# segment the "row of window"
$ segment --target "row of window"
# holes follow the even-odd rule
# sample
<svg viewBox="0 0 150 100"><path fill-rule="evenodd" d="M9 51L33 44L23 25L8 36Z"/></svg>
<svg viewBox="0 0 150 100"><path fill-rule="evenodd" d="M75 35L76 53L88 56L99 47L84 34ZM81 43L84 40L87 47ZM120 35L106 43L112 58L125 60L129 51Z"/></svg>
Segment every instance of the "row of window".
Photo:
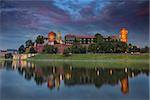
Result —
<svg viewBox="0 0 150 100"><path fill-rule="evenodd" d="M80 41L85 40L95 40L92 38L81 38Z"/></svg>
<svg viewBox="0 0 150 100"><path fill-rule="evenodd" d="M93 41L80 41L81 44L86 44L95 43Z"/></svg>
<svg viewBox="0 0 150 100"><path fill-rule="evenodd" d="M81 44L86 44L95 43L93 41L80 41ZM71 44L75 41L67 41L65 43Z"/></svg>

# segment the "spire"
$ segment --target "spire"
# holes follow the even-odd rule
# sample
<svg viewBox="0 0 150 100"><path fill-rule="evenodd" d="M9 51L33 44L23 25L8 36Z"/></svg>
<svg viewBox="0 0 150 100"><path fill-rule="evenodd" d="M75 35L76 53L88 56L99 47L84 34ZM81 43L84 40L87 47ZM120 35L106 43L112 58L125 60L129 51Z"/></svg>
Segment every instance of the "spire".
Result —
<svg viewBox="0 0 150 100"><path fill-rule="evenodd" d="M61 34L62 33L58 32L58 36L57 39L59 43L61 39Z"/></svg>
<svg viewBox="0 0 150 100"><path fill-rule="evenodd" d="M58 40L61 36L60 32L59 31L58 34Z"/></svg>

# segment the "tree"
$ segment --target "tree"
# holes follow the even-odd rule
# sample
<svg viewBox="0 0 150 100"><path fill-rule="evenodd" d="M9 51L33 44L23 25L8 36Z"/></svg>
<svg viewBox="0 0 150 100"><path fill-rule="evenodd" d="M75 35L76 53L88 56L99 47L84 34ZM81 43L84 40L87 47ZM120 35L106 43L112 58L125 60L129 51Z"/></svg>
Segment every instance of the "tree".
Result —
<svg viewBox="0 0 150 100"><path fill-rule="evenodd" d="M36 39L36 43L39 44L43 44L44 42L44 37L41 35L39 35Z"/></svg>
<svg viewBox="0 0 150 100"><path fill-rule="evenodd" d="M141 48L140 52L143 53L149 53L150 50L148 46L143 47L145 48Z"/></svg>
<svg viewBox="0 0 150 100"><path fill-rule="evenodd" d="M21 45L18 50L19 51L19 55L20 54L25 52L25 48L24 45Z"/></svg>
<svg viewBox="0 0 150 100"><path fill-rule="evenodd" d="M14 56L10 53L6 53L8 54L5 54L5 59L12 59L13 57Z"/></svg>
<svg viewBox="0 0 150 100"><path fill-rule="evenodd" d="M74 54L82 53L86 53L86 47L81 46L83 45L77 44L73 44L73 46L69 49L71 49L71 53L76 53Z"/></svg>
<svg viewBox="0 0 150 100"><path fill-rule="evenodd" d="M117 48L116 52L118 53L122 53L120 52L125 53L123 52L127 51L127 43L119 41L117 43Z"/></svg>
<svg viewBox="0 0 150 100"><path fill-rule="evenodd" d="M65 48L63 54L65 57L70 56L71 50L70 48L66 48L66 50Z"/></svg>
<svg viewBox="0 0 150 100"><path fill-rule="evenodd" d="M149 53L149 47L147 46L145 46L145 52L148 53Z"/></svg>
<svg viewBox="0 0 150 100"><path fill-rule="evenodd" d="M129 47L133 46L131 45L133 44L129 43Z"/></svg>
<svg viewBox="0 0 150 100"><path fill-rule="evenodd" d="M54 53L56 54L57 52L57 48L53 46L49 45L45 45L44 50L45 53L55 54Z"/></svg>
<svg viewBox="0 0 150 100"><path fill-rule="evenodd" d="M29 53L37 53L35 49L33 48L35 47L31 47Z"/></svg>
<svg viewBox="0 0 150 100"><path fill-rule="evenodd" d="M33 46L33 44L32 40L27 40L25 43L27 48Z"/></svg>
<svg viewBox="0 0 150 100"><path fill-rule="evenodd" d="M110 53L114 52L114 46L113 42L102 42L101 51L106 53Z"/></svg>
<svg viewBox="0 0 150 100"><path fill-rule="evenodd" d="M82 53L82 54L86 53L86 47L81 47L80 49L80 53Z"/></svg>
<svg viewBox="0 0 150 100"><path fill-rule="evenodd" d="M72 53L76 54L81 53L86 53L86 47L83 47L81 44L75 43L74 42L73 46L64 50L64 54L68 53Z"/></svg>
<svg viewBox="0 0 150 100"><path fill-rule="evenodd" d="M137 48L137 46L133 46L133 50L131 51L136 52L140 52L140 48Z"/></svg>
<svg viewBox="0 0 150 100"><path fill-rule="evenodd" d="M103 36L101 34L97 33L96 35L95 33L96 40L95 38L95 43L98 43L103 41Z"/></svg>
<svg viewBox="0 0 150 100"><path fill-rule="evenodd" d="M128 50L129 53L134 52L140 52L141 51L139 47L138 49L138 47L134 45L132 47L132 44L130 44L129 43Z"/></svg>
<svg viewBox="0 0 150 100"><path fill-rule="evenodd" d="M74 54L80 53L79 45L75 44L71 47L71 49L72 53L76 53Z"/></svg>
<svg viewBox="0 0 150 100"><path fill-rule="evenodd" d="M96 53L97 51L97 45L95 44L90 44L88 48L88 52Z"/></svg>
<svg viewBox="0 0 150 100"><path fill-rule="evenodd" d="M129 43L128 50L129 53L133 52L132 51L133 46L131 45L133 44Z"/></svg>

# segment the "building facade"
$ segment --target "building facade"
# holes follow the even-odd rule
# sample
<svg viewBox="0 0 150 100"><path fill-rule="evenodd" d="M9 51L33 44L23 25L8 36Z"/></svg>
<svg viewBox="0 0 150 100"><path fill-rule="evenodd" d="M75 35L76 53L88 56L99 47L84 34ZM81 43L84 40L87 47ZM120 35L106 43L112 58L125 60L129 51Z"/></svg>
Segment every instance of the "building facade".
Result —
<svg viewBox="0 0 150 100"><path fill-rule="evenodd" d="M73 44L76 38L76 36L72 34L68 34L66 35L65 36L65 44Z"/></svg>
<svg viewBox="0 0 150 100"><path fill-rule="evenodd" d="M76 36L72 34L69 34L65 35L65 44L73 44L75 41L80 43L81 44L89 44L94 43L95 36Z"/></svg>
<svg viewBox="0 0 150 100"><path fill-rule="evenodd" d="M94 43L95 36L76 36L76 38L80 43L81 44L89 44Z"/></svg>
<svg viewBox="0 0 150 100"><path fill-rule="evenodd" d="M72 34L67 34L65 37L65 44L73 44L75 41L81 43L79 44L86 45L84 44L88 45L94 43L96 38L95 36L76 36ZM112 41L117 41L118 40L118 36L116 35L112 35L110 36L104 36L103 38L103 42Z"/></svg>
<svg viewBox="0 0 150 100"><path fill-rule="evenodd" d="M42 53L44 49L44 47L46 44L51 45L57 47L58 51L58 53L62 53L64 52L64 48L65 49L72 46L75 42L82 45L84 47L88 48L89 44L95 43L96 39L96 36L92 35L94 36L87 36L79 35L69 34L65 35L64 40L64 41L62 40L60 32L58 32L57 36L55 32L49 32L48 35L48 37L44 37L44 44L38 45L40 44L36 44L35 49L38 53ZM112 35L110 36L104 36L102 42L116 41L118 40L118 36L116 35Z"/></svg>
<svg viewBox="0 0 150 100"><path fill-rule="evenodd" d="M104 42L117 41L118 40L118 36L116 35L112 35L108 36L104 36L103 38L103 42Z"/></svg>

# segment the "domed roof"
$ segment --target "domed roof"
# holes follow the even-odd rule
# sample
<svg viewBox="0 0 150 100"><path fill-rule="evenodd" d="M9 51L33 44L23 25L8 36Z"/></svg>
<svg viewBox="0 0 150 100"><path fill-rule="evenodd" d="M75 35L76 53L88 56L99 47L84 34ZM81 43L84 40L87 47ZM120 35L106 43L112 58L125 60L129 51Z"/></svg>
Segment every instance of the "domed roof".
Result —
<svg viewBox="0 0 150 100"><path fill-rule="evenodd" d="M48 35L51 35L56 36L56 33L54 32L49 32Z"/></svg>

